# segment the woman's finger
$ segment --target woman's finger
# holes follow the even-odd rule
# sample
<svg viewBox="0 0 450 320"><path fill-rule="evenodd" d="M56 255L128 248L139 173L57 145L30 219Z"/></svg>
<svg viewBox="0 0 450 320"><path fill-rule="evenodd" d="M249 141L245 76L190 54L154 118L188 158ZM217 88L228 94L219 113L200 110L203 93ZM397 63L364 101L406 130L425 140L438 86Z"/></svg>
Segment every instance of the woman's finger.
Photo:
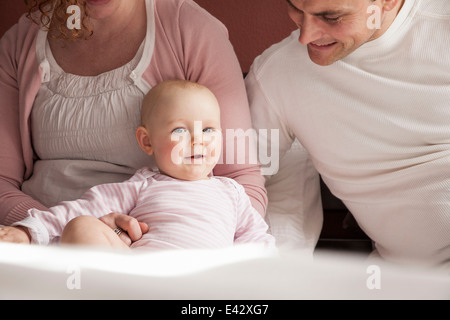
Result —
<svg viewBox="0 0 450 320"><path fill-rule="evenodd" d="M119 213L113 212L109 214L99 218L99 220L106 224L107 226L111 228L126 245L130 246L133 241L132 240L128 234L126 229L123 227L118 225L117 222L118 218L122 216L128 217L127 216Z"/></svg>
<svg viewBox="0 0 450 320"><path fill-rule="evenodd" d="M116 225L127 233L132 242L139 240L142 236L143 232L139 223L136 219L127 215L117 215L115 221Z"/></svg>
<svg viewBox="0 0 450 320"><path fill-rule="evenodd" d="M142 222L139 222L139 223L141 230L142 234L144 234L148 232L149 231L149 227L146 223Z"/></svg>

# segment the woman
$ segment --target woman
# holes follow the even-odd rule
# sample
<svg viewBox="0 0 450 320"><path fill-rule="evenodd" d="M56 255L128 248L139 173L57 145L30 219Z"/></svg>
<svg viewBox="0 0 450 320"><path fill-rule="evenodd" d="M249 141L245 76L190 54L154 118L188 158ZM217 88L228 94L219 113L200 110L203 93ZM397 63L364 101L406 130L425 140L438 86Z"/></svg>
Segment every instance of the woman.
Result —
<svg viewBox="0 0 450 320"><path fill-rule="evenodd" d="M249 129L251 125L246 94L241 71L224 26L191 0L77 0L72 1L35 0L27 1L31 13L30 18L23 16L15 26L8 31L0 41L0 196L0 224L8 225L25 217L29 208L45 209L62 201L76 199L86 190L94 185L125 180L144 164L146 156L135 142L134 132L139 123L140 104L146 92L161 81L172 79L185 79L201 83L213 91L220 103L223 129ZM252 164L240 165L226 163L217 165L214 174L233 178L244 186L255 208L264 216L267 198L258 165ZM75 3L81 10L81 29L69 28L66 19L72 19L76 11L66 15L67 7ZM41 29L36 22L47 26Z"/></svg>

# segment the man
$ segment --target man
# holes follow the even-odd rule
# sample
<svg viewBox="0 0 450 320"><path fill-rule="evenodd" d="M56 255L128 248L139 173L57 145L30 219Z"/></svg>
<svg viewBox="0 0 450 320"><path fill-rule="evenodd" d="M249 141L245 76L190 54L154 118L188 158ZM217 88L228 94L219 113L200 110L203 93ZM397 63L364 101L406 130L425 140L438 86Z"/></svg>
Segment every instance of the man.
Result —
<svg viewBox="0 0 450 320"><path fill-rule="evenodd" d="M391 261L423 263L436 265L450 263L450 1L444 0L288 0L289 15L299 28L284 40L268 49L256 59L246 80L255 129L279 130L280 154L288 150L296 137L305 148L315 167L331 191L344 202L355 217L359 225L374 242L379 256Z"/></svg>

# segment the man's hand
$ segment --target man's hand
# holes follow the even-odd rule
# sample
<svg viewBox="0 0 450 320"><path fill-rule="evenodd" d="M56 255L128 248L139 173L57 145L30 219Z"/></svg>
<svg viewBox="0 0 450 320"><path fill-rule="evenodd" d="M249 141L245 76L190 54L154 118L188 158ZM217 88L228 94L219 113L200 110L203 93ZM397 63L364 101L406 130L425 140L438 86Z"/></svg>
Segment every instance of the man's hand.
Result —
<svg viewBox="0 0 450 320"><path fill-rule="evenodd" d="M120 239L129 246L134 242L140 239L144 233L148 232L149 228L147 224L140 222L134 218L127 215L112 212L109 214L98 219L107 225L114 230L114 229L118 227L124 231L119 234Z"/></svg>
<svg viewBox="0 0 450 320"><path fill-rule="evenodd" d="M12 227L6 226L8 227L1 227L0 230L0 242L7 242L25 244L30 244L31 240L31 237L29 233L27 228L23 227Z"/></svg>

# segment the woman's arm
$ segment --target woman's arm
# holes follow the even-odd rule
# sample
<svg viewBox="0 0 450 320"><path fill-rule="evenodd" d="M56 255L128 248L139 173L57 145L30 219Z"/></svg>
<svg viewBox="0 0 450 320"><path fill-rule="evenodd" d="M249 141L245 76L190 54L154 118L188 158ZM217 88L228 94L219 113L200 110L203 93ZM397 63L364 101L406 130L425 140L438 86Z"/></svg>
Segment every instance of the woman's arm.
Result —
<svg viewBox="0 0 450 320"><path fill-rule="evenodd" d="M35 207L45 211L46 207L23 193L20 189L25 173L25 155L32 161L32 151L31 146L24 148L24 140L23 133L29 129L24 127L28 123L24 119L23 110L19 107L26 103L27 86L18 79L33 69L31 60L28 55L35 32L29 28L30 23L23 17L20 22L9 30L0 40L0 167L0 224L7 225L24 218L28 209ZM37 63L34 72L38 72ZM19 92L23 88L25 92ZM28 74L30 80L32 75Z"/></svg>

